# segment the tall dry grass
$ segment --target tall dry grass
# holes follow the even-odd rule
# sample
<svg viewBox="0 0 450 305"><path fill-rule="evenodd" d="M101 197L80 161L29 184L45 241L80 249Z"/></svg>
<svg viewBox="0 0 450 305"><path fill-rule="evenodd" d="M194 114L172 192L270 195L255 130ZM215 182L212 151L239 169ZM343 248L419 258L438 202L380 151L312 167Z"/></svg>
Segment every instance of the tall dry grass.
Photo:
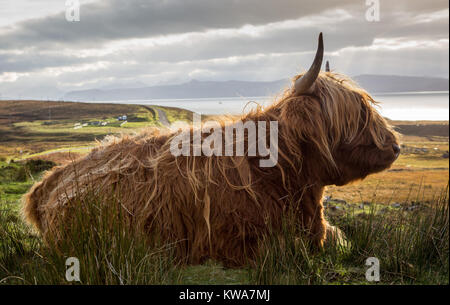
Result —
<svg viewBox="0 0 450 305"><path fill-rule="evenodd" d="M68 284L65 277L66 267L65 262L68 257L77 257L80 263L80 284L95 285L161 284L170 284L177 283L179 276L179 272L173 258L173 245L167 244L160 240L156 234L151 237L145 236L139 231L134 229L126 220L119 201L90 193L83 198L69 204L75 208L66 211L72 220L61 223L61 234L57 240L49 240L45 243L18 219L12 219L13 215L12 211L4 210L0 212L0 281L9 284Z"/></svg>
<svg viewBox="0 0 450 305"><path fill-rule="evenodd" d="M341 228L347 238L345 243L330 243L322 250L315 249L300 231L297 221L292 215L286 215L281 232L261 236L262 249L255 262L247 267L249 284L367 284L365 277L365 260L369 257L376 257L380 260L381 284L448 284L449 274L449 192L448 187L430 204L421 206L413 211L401 210L388 210L375 206L367 213L349 212L342 216L331 217L331 222ZM69 206L77 207L67 211L72 221L63 223L62 234L58 242L45 242L25 225L13 210L4 205L0 210L0 284L71 284L65 280L66 258L77 257L80 262L80 284L174 284L183 283L183 268L174 259L174 246L158 238L158 234L146 236L136 229L118 201L112 196L100 196L92 191Z"/></svg>
<svg viewBox="0 0 450 305"><path fill-rule="evenodd" d="M333 223L342 229L346 237L346 242L330 244L322 250L312 251L308 240L298 237L296 219L285 218L282 232L278 235L269 235L262 238L263 250L257 259L256 267L250 270L251 281L260 284L334 284L356 283L366 284L365 273L366 269L365 262L368 257L377 257L380 262L381 284L448 284L449 280L449 191L448 186L431 204L422 206L412 211L405 210L385 211L388 209L373 206L368 213L358 213L354 211L333 219Z"/></svg>

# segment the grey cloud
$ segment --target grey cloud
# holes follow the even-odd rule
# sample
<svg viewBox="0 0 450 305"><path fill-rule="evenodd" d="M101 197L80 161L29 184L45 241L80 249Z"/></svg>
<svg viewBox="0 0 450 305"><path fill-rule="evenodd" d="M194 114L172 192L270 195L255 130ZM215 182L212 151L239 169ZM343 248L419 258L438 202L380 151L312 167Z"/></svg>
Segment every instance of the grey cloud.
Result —
<svg viewBox="0 0 450 305"><path fill-rule="evenodd" d="M300 71L300 67L304 67L312 60L313 54L292 53L278 56L265 55L240 57L233 61L221 60L202 60L176 63L160 62L137 63L133 64L116 62L110 66L97 70L66 73L56 76L37 73L21 78L20 82L10 84L6 83L0 83L0 92L15 94L25 97L27 93L36 98L44 98L51 97L58 98L60 92L82 89L97 88L113 83L130 83L140 81L150 85L184 82L194 78L201 80L251 80L268 81L292 77ZM427 51L410 49L400 53L393 50L362 50L345 51L339 56L327 55L326 59L330 60L332 69L352 76L366 73L385 74L428 75L443 77L448 77L448 57L436 50Z"/></svg>
<svg viewBox="0 0 450 305"><path fill-rule="evenodd" d="M127 1L112 0L83 5L81 9L81 21L73 23L66 22L63 13L15 24L13 29L0 31L0 78L3 72L33 72L26 76L22 76L14 83L0 83L0 92L20 92L21 88L41 95L58 88L63 91L98 87L110 83L140 81L150 84L183 82L192 78L215 80L272 80L290 77L296 74L300 67L308 67L315 48L318 31L324 31L326 55L331 61L333 69L351 75L364 73L448 76L448 43L442 48L404 48L396 50L377 50L362 48L371 46L375 39L391 38L401 41L448 39L448 16L428 22L417 23L418 17L448 9L448 1L381 1L381 22L369 23L364 19L365 1L242 0L217 1L205 0L156 1L131 0ZM125 44L129 38L144 38L193 32L188 41L148 46L127 47L107 55L95 52L109 49L107 44L121 39ZM311 18L297 28L288 28L268 26L261 35L206 35L207 31L213 29L236 29L248 24L258 26L301 17ZM44 68L53 67L75 67L100 61L107 62L107 66L86 71L65 72L56 76L45 73ZM351 18L342 20L332 15L337 10L345 12ZM77 56L78 52L90 47L92 52L86 57ZM338 56L331 54L342 49ZM74 49L70 56L66 49ZM233 56L237 58L233 60L226 59ZM354 46L350 51L344 48Z"/></svg>
<svg viewBox="0 0 450 305"><path fill-rule="evenodd" d="M164 1L154 0L111 0L87 4L80 8L81 22L66 22L64 13L20 23L17 29L0 35L0 39L5 42L2 48L25 47L33 44L48 46L61 44L70 45L74 47L98 45L111 40L163 35L205 30L215 28L222 28L239 27L246 24L262 24L301 17L337 7L342 8L350 4L350 0L309 1L303 2L296 0L236 0L222 1L200 0L168 0Z"/></svg>
<svg viewBox="0 0 450 305"><path fill-rule="evenodd" d="M355 23L363 22L366 8L365 1L339 0L318 1L280 0L234 0L222 1L200 0L168 0L164 1L154 0L110 0L81 5L81 22L66 22L64 13L27 21L18 24L16 29L0 34L3 49L10 48L26 47L38 45L44 48L49 48L59 45L75 48L98 46L112 40L155 36L208 30L218 28L234 28L249 24L257 25L284 20L297 18L320 13L326 10L341 9L346 10L353 14ZM448 8L448 2L440 0L424 1L381 1L381 13L382 23L391 23L394 18L404 18L409 20L395 20L399 23L407 23L412 17ZM395 14L402 11L401 15Z"/></svg>
<svg viewBox="0 0 450 305"><path fill-rule="evenodd" d="M127 63L116 63L104 68L92 71L81 71L62 74L58 77L58 81L68 86L89 80L93 82L84 84L84 88L93 88L104 85L110 82L119 82L123 80L130 80L141 81L150 85L161 83L177 83L187 81L194 78L202 80L252 80L269 81L291 77L300 72L302 67L307 68L313 58L313 54L290 53L277 56L265 55L240 57L233 60L200 60L176 63L162 62L152 62L131 64ZM400 53L393 50L367 50L345 51L339 56L327 55L325 59L329 59L333 70L354 76L355 75L369 73L382 74L429 75L445 77L448 60L440 51L434 50L429 51L409 49ZM399 68L399 62L403 62L405 66ZM418 74L417 66L422 67Z"/></svg>
<svg viewBox="0 0 450 305"><path fill-rule="evenodd" d="M86 57L82 58L78 57L70 56L55 52L49 53L42 53L30 51L26 51L22 54L6 53L0 54L0 74L6 72L30 72L46 68L54 68L58 67L91 63L99 59L95 57Z"/></svg>
<svg viewBox="0 0 450 305"><path fill-rule="evenodd" d="M440 20L428 23L423 26L412 25L414 30L407 32L407 27L394 20L373 24L366 22L359 23L356 27L353 19L339 21L322 24L314 24L297 28L279 29L272 27L267 27L262 35L254 36L242 34L229 36L215 35L205 35L201 33L190 34L189 39L169 44L159 45L149 47L141 46L125 49L105 56L93 55L81 58L74 56L70 56L55 52L40 52L38 57L32 50L20 55L0 55L0 72L16 72L33 71L40 68L83 64L98 61L118 62L132 60L142 62L156 62L160 61L169 62L190 61L256 54L303 52L307 51L314 52L318 31L324 31L325 37L326 52L332 52L350 46L358 47L371 45L374 39L378 37L399 37L406 39L418 40L425 38L430 39L445 37L446 33L445 21Z"/></svg>

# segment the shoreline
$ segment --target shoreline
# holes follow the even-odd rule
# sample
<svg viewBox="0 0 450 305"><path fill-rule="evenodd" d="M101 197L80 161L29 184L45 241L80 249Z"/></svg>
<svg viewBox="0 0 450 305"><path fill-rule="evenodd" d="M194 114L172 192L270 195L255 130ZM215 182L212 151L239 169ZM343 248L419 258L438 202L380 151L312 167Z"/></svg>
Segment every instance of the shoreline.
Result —
<svg viewBox="0 0 450 305"><path fill-rule="evenodd" d="M112 107L123 106L138 107L149 106L178 109L183 111L196 112L204 116L223 116L221 115L238 116L243 115L245 111L233 111L229 109L236 107L236 103L240 103L240 107L246 109L247 106L250 110L252 105L257 104L263 106L269 105L274 99L262 101L246 100L240 100L232 98L223 98L229 100L223 102L218 98L198 98L200 99L167 100L169 99L159 100L140 100L118 101L74 101L34 100L0 100L0 119L6 119L12 115L9 110L5 112L5 108L11 107L12 109L17 103L24 104L48 103L38 108L51 108L60 106L76 104L89 105L96 106L96 105L104 107L108 105ZM449 122L449 118L430 119L426 118L412 119L392 118L384 112L394 111L399 109L392 106L378 109L378 111L389 121L404 124L427 124L431 123L436 124L444 124ZM447 107L425 107L418 109L413 107L408 108L406 106L404 112L415 111L422 109L430 109L434 112L448 114L449 110L449 106L447 102ZM208 102L208 101L215 104L201 105L196 105ZM203 107L203 111L197 111L194 109ZM218 108L214 113L214 108ZM190 100L194 103L189 104ZM186 103L186 105L179 104Z"/></svg>

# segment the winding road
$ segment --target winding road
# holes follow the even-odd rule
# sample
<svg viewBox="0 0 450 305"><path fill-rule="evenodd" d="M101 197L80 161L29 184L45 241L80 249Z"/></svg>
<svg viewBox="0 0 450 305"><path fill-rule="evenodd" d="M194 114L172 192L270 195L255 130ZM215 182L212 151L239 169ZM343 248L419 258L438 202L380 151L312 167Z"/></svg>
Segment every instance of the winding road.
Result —
<svg viewBox="0 0 450 305"><path fill-rule="evenodd" d="M156 108L154 108L158 113L159 120L161 124L167 127L171 126L170 125L170 123L166 115L166 114L163 110Z"/></svg>
<svg viewBox="0 0 450 305"><path fill-rule="evenodd" d="M155 110L158 114L158 117L160 122L163 126L168 127L170 126L170 123L165 112L159 108L146 106L141 106L147 109L149 111L153 113L154 113Z"/></svg>

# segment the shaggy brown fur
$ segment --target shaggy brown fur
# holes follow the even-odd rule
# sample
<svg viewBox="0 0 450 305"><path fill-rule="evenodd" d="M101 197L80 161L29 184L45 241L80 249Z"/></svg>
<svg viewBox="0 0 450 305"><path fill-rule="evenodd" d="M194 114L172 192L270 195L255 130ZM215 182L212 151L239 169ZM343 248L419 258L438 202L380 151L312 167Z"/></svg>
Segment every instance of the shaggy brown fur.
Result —
<svg viewBox="0 0 450 305"><path fill-rule="evenodd" d="M252 258L257 249L258 239L264 233L277 231L285 213L293 207L304 228L309 229L311 241L320 246L324 242L328 225L324 218L321 200L325 185L343 185L389 167L396 157L392 147L396 140L394 133L374 108L374 102L368 94L345 77L331 72L319 74L312 94L296 96L291 88L286 90L283 96L265 109L260 108L242 117L241 121L279 121L279 163L273 168L259 167L259 157L173 156L169 149L173 134L154 136L144 134L134 137L116 138L95 149L87 156L68 165L54 169L32 188L26 196L24 211L27 220L35 225L45 237L59 229L59 221L71 199L82 195L86 184L93 184L100 192L112 192L119 198L122 206L133 220L134 224L149 234L156 229L166 241L177 242L177 256L189 263L199 263L208 258L218 259L229 265L242 265Z"/></svg>

